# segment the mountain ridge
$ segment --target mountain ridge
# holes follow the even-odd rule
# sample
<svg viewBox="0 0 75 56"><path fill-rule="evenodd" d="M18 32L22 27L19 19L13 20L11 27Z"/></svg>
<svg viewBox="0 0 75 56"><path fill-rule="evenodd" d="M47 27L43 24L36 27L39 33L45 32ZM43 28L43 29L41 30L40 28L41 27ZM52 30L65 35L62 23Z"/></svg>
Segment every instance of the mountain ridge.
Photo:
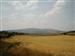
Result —
<svg viewBox="0 0 75 56"><path fill-rule="evenodd" d="M24 29L12 30L7 30L10 32L14 32L27 33L45 33L43 34L47 33L46 34L50 33L55 34L55 33L59 33L64 32L59 30L53 29L45 29L33 28L27 28L29 29Z"/></svg>

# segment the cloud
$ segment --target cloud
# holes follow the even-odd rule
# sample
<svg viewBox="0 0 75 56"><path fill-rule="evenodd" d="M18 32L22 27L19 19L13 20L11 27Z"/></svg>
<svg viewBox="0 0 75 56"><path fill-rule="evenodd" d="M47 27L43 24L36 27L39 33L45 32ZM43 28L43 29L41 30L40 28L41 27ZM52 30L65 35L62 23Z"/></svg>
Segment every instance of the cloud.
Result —
<svg viewBox="0 0 75 56"><path fill-rule="evenodd" d="M29 0L26 5L27 7L30 6L37 4L38 1L39 3L39 0L34 0L36 1L32 0Z"/></svg>
<svg viewBox="0 0 75 56"><path fill-rule="evenodd" d="M29 13L32 14L30 13L34 14L34 12L38 6L37 7L39 0L34 0L36 1L32 0L28 0L30 1L12 1L11 4L13 8L14 12L10 14L11 15L7 17L9 17L14 16L12 17L17 17L19 15L28 15Z"/></svg>
<svg viewBox="0 0 75 56"><path fill-rule="evenodd" d="M14 29L19 28L23 27L21 28L26 27L30 27L31 23L32 25L33 20L30 19L34 19L34 16L35 18L37 13L36 12L37 4L39 1L40 0L32 1L34 0L30 0L28 1L23 2L25 1L12 1L10 4L12 8L13 6L13 12L10 14L6 13L9 15L6 17L5 18L3 21L3 28L6 29L11 29L16 28ZM9 7L8 6L8 8L9 8ZM12 9L11 10L12 12ZM16 25L16 23L17 23L17 24Z"/></svg>
<svg viewBox="0 0 75 56"><path fill-rule="evenodd" d="M24 5L20 2L22 1L14 1L10 3L12 3L12 7L13 5L17 11L18 10L24 8Z"/></svg>
<svg viewBox="0 0 75 56"><path fill-rule="evenodd" d="M24 2L25 1L18 0L20 1L12 1L11 3L9 2L6 3L6 2L2 4L5 5L3 9L3 15L4 13L3 19L3 29L17 29L28 28L32 28L30 27L35 28L53 28L51 29L55 28L56 29L67 30L71 28L71 23L70 25L71 21L70 19L71 17L70 18L71 12L70 14L71 9L67 7L68 8L64 7L68 5L67 4L65 5L63 4L65 4L64 0L57 0L56 3L52 0L48 0L50 1L47 0L47 2L41 2L41 0L34 0L36 1L32 0L28 0ZM69 6L71 4L68 3ZM5 15L7 17L4 18ZM51 1L51 3L49 2ZM53 7L52 5L53 3Z"/></svg>
<svg viewBox="0 0 75 56"><path fill-rule="evenodd" d="M38 0L33 1L35 0L30 0L28 1L13 1L12 4L16 9L17 10L30 8L30 9L34 7L35 8L36 7L38 2L40 1Z"/></svg>
<svg viewBox="0 0 75 56"><path fill-rule="evenodd" d="M30 0L28 1L13 1L10 3L11 7L7 7L9 6L5 7L10 9L9 10L8 12L7 15L3 16L4 19L4 17L10 19L11 17L11 19L15 19L22 18L18 20L25 19L27 16L32 17L36 14L38 13L35 12L37 7L38 7L38 4L39 0L34 0L36 1ZM10 10L11 12L10 14L9 12ZM8 3L9 3L9 2L8 1ZM12 9L13 9L13 10L12 11ZM5 10L4 9L4 11L5 11ZM7 11L6 10L6 12L7 12ZM6 16L7 17L5 17L5 16Z"/></svg>
<svg viewBox="0 0 75 56"><path fill-rule="evenodd" d="M61 9L61 8L64 4L64 0L57 0L55 6L54 4L54 8L51 10L47 12L46 12L45 16L51 16L54 15L52 16L59 14L59 12Z"/></svg>

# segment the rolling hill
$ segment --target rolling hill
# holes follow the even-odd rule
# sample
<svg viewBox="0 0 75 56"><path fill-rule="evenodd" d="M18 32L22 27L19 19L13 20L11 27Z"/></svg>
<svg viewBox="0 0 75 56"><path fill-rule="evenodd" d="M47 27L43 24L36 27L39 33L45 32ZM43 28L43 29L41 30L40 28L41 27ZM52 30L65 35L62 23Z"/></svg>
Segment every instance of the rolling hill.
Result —
<svg viewBox="0 0 75 56"><path fill-rule="evenodd" d="M64 31L61 31L53 29L39 29L33 28L29 28L27 29L23 29L13 30L9 30L9 32L17 32L24 33L37 34L57 34L62 32Z"/></svg>

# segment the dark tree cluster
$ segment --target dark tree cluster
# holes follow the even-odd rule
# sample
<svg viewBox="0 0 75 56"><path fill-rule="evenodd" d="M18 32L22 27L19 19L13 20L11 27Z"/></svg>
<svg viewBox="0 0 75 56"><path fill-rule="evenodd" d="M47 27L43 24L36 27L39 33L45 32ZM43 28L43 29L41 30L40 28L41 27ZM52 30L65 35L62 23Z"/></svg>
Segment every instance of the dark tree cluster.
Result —
<svg viewBox="0 0 75 56"><path fill-rule="evenodd" d="M15 35L6 31L1 31L0 34L0 39L3 38L8 38L12 36L13 36Z"/></svg>

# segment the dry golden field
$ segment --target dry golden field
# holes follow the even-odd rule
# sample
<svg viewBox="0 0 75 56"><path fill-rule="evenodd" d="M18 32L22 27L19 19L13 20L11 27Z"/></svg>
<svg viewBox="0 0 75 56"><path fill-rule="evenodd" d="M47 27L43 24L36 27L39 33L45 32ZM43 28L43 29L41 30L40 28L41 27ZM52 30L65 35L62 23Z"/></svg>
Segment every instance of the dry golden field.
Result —
<svg viewBox="0 0 75 56"><path fill-rule="evenodd" d="M10 49L9 52L13 54L13 56L75 56L75 36L64 35L50 36L41 36L27 35L18 35L14 36L12 38L6 39L3 41L12 43L21 42L19 43L21 44L16 47Z"/></svg>

